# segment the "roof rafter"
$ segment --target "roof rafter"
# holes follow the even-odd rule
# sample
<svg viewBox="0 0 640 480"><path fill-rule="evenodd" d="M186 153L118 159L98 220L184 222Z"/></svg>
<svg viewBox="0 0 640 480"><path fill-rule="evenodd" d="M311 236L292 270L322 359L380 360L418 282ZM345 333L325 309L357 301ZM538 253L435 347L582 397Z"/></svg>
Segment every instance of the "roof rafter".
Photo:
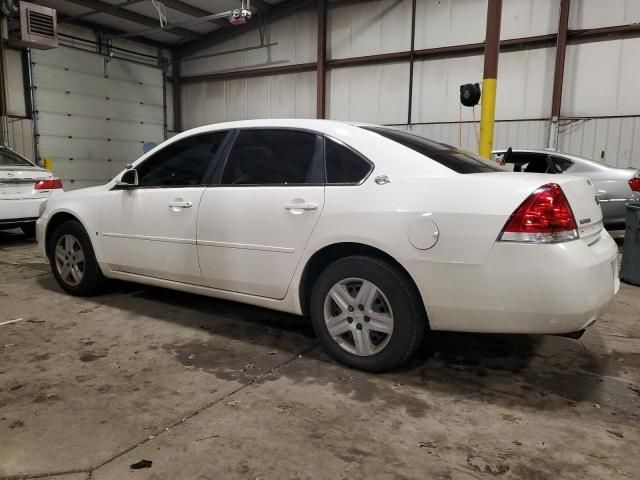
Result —
<svg viewBox="0 0 640 480"><path fill-rule="evenodd" d="M242 25L230 25L204 35L196 41L192 41L178 46L178 52L181 57L187 56L213 45L245 33L258 29L261 25L257 18ZM271 8L266 15L267 21L272 22L290 15L294 12L310 5L315 4L315 0L289 0Z"/></svg>
<svg viewBox="0 0 640 480"><path fill-rule="evenodd" d="M121 18L125 20L145 26L154 27L160 26L158 20L123 8L113 9L113 5L99 0L67 0L73 3L89 8L98 12ZM184 38L195 40L200 39L202 35L187 29L180 27L174 27L168 26L166 31Z"/></svg>

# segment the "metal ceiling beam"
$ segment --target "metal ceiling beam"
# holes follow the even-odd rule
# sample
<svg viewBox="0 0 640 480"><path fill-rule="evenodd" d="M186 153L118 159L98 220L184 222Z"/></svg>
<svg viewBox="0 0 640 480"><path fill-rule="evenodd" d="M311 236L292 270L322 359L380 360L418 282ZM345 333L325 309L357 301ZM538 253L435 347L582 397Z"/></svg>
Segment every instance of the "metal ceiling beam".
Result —
<svg viewBox="0 0 640 480"><path fill-rule="evenodd" d="M91 11L76 15L58 15L57 19L59 24L62 23L74 23L78 20L101 13L107 13L93 10ZM146 0L126 0L112 5L107 10L112 11L117 10L127 6L136 4Z"/></svg>
<svg viewBox="0 0 640 480"><path fill-rule="evenodd" d="M196 17L202 17L213 14L208 11L192 5L186 3L180 0L162 0L162 3L167 7L180 12ZM228 26L228 21L221 19L216 19L209 22L221 26Z"/></svg>
<svg viewBox="0 0 640 480"><path fill-rule="evenodd" d="M258 10L265 13L270 11L273 7L274 6L262 0L251 0L251 6L256 8Z"/></svg>
<svg viewBox="0 0 640 480"><path fill-rule="evenodd" d="M82 19L74 21L74 24L108 35L116 35L126 33L124 31L106 26ZM158 41L144 37L131 37L130 40L156 48L168 49L169 50L175 48L175 45Z"/></svg>
<svg viewBox="0 0 640 480"><path fill-rule="evenodd" d="M159 20L131 11L123 9L112 9L113 5L99 0L67 0L73 3L96 11L99 13L104 13L135 23L146 26L153 27L159 26ZM173 28L166 28L166 32L177 35L188 39L195 40L202 37L200 34L184 28L179 27Z"/></svg>
<svg viewBox="0 0 640 480"><path fill-rule="evenodd" d="M188 56L208 47L227 40L234 37L260 28L260 23L259 18L255 17L243 25L230 25L210 33L204 35L196 41L189 42L179 47L179 52L182 57ZM288 0L271 8L266 18L271 23L277 20L288 16L300 9L310 5L315 4L315 0Z"/></svg>

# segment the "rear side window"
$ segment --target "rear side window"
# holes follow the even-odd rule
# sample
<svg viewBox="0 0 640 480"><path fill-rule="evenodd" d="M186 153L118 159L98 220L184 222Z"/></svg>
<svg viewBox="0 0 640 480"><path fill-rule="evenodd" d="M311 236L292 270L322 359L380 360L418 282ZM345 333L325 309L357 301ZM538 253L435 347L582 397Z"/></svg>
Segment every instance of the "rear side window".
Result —
<svg viewBox="0 0 640 480"><path fill-rule="evenodd" d="M21 166L30 167L34 166L32 163L14 153L8 151L4 149L0 149L0 166Z"/></svg>
<svg viewBox="0 0 640 480"><path fill-rule="evenodd" d="M223 175L221 184L232 185L273 185L302 184L323 184L324 176L322 170L322 148L321 139L313 133L294 130L262 129L249 129L240 131L229 156Z"/></svg>
<svg viewBox="0 0 640 480"><path fill-rule="evenodd" d="M357 184L364 180L370 172L372 168L371 163L352 150L328 138L325 141L325 156L327 180L327 184Z"/></svg>
<svg viewBox="0 0 640 480"><path fill-rule="evenodd" d="M552 157L556 167L557 172L563 172L565 171L573 165L572 161L566 158L554 156L555 157Z"/></svg>
<svg viewBox="0 0 640 480"><path fill-rule="evenodd" d="M504 170L486 160L471 153L456 148L446 144L427 139L411 133L404 131L380 127L361 127L396 142L429 158L458 173L464 174L473 173L502 172Z"/></svg>
<svg viewBox="0 0 640 480"><path fill-rule="evenodd" d="M146 160L136 168L138 172L139 182L142 187L175 187L200 185L204 182L204 177L217 152L227 135L227 131L220 131L191 136L173 143L164 148Z"/></svg>

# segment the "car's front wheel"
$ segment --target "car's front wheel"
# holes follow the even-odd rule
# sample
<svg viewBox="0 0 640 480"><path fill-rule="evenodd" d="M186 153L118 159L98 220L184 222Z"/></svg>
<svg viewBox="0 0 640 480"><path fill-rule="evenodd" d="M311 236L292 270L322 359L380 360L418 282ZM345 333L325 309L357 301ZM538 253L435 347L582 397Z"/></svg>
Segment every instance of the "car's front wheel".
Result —
<svg viewBox="0 0 640 480"><path fill-rule="evenodd" d="M427 322L425 312L418 293L404 272L394 265L381 259L364 256L354 256L341 259L328 266L321 274L313 289L311 300L311 316L314 329L329 354L338 361L354 368L375 372L387 371L403 363L416 349L423 338Z"/></svg>
<svg viewBox="0 0 640 480"><path fill-rule="evenodd" d="M80 223L76 221L66 221L55 228L48 243L49 250L48 254L52 270L59 285L68 293L79 296L88 296L100 293L105 280L98 265L89 237Z"/></svg>

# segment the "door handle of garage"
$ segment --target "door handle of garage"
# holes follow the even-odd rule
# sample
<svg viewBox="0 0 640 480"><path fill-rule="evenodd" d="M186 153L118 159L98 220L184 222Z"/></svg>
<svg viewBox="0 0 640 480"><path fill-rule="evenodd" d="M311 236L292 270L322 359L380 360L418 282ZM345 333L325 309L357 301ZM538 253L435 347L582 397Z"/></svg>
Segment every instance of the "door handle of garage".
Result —
<svg viewBox="0 0 640 480"><path fill-rule="evenodd" d="M193 203L189 201L173 201L168 204L169 208L191 208L193 205Z"/></svg>
<svg viewBox="0 0 640 480"><path fill-rule="evenodd" d="M304 202L306 203L288 203L283 207L287 210L314 210L318 209L318 204L314 203L308 203Z"/></svg>

